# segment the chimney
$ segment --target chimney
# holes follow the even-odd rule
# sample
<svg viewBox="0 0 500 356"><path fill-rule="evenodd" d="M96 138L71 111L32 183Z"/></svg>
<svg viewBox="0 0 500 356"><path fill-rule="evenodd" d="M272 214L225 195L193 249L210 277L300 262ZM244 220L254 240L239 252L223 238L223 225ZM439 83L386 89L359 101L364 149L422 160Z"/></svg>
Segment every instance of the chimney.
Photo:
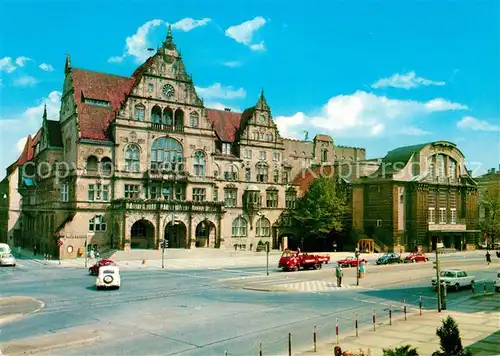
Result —
<svg viewBox="0 0 500 356"><path fill-rule="evenodd" d="M224 108L224 111L229 112L232 110L229 108Z"/></svg>

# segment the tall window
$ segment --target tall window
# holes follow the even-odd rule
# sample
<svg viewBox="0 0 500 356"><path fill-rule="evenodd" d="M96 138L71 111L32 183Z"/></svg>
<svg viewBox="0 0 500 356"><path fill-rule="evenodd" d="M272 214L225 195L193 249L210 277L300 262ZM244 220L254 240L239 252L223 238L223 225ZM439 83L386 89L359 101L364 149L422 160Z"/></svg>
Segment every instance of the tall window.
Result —
<svg viewBox="0 0 500 356"><path fill-rule="evenodd" d="M288 170L284 170L282 174L282 183L285 185L287 185L289 180L289 172Z"/></svg>
<svg viewBox="0 0 500 356"><path fill-rule="evenodd" d="M434 178L435 176L434 155L433 157L430 157L427 162L427 171L430 178Z"/></svg>
<svg viewBox="0 0 500 356"><path fill-rule="evenodd" d="M274 190L270 190L266 192L266 206L269 208L277 208L278 206L278 191Z"/></svg>
<svg viewBox="0 0 500 356"><path fill-rule="evenodd" d="M246 237L247 235L247 221L244 219L240 217L237 218L232 221L232 236L235 237Z"/></svg>
<svg viewBox="0 0 500 356"><path fill-rule="evenodd" d="M428 223L431 224L435 224L435 208L431 207L429 208L428 209Z"/></svg>
<svg viewBox="0 0 500 356"><path fill-rule="evenodd" d="M248 167L246 167L245 170L245 181L249 182L251 179L251 169Z"/></svg>
<svg viewBox="0 0 500 356"><path fill-rule="evenodd" d="M125 154L125 170L129 172L139 172L140 162L140 150L138 146L133 144L128 146L127 147Z"/></svg>
<svg viewBox="0 0 500 356"><path fill-rule="evenodd" d="M438 155L437 156L437 164L438 172L437 174L439 178L444 178L445 176L445 164L444 155L440 154Z"/></svg>
<svg viewBox="0 0 500 356"><path fill-rule="evenodd" d="M142 106L136 106L135 108L135 112L134 117L136 121L144 121L145 119L145 108Z"/></svg>
<svg viewBox="0 0 500 356"><path fill-rule="evenodd" d="M279 170L275 168L273 172L273 179L274 183L277 183L275 184L279 183Z"/></svg>
<svg viewBox="0 0 500 356"><path fill-rule="evenodd" d="M194 128L198 128L199 122L199 114L196 112L191 112L189 118L190 122L190 126Z"/></svg>
<svg viewBox="0 0 500 356"><path fill-rule="evenodd" d="M252 157L252 150L250 149L245 149L244 152L244 158L247 159L251 159Z"/></svg>
<svg viewBox="0 0 500 356"><path fill-rule="evenodd" d="M439 208L439 223L442 224L446 224L446 208Z"/></svg>
<svg viewBox="0 0 500 356"><path fill-rule="evenodd" d="M107 224L106 217L101 215L96 215L96 216L89 220L89 231L94 232L105 232L107 228Z"/></svg>
<svg viewBox="0 0 500 356"><path fill-rule="evenodd" d="M456 178L456 161L449 157L448 160L448 177L452 180Z"/></svg>
<svg viewBox="0 0 500 356"><path fill-rule="evenodd" d="M183 150L181 144L176 140L172 138L158 138L154 140L152 145L151 152L151 168L161 168L173 171L183 170Z"/></svg>
<svg viewBox="0 0 500 356"><path fill-rule="evenodd" d="M69 198L69 188L68 183L62 183L61 185L60 196L61 202L68 202Z"/></svg>
<svg viewBox="0 0 500 356"><path fill-rule="evenodd" d="M228 189L224 189L224 198L225 206L228 207L236 207L237 205L237 189L229 188Z"/></svg>
<svg viewBox="0 0 500 356"><path fill-rule="evenodd" d="M228 165L230 166L226 166L224 174L224 178L229 181L235 181L239 179L238 174L238 169L232 164Z"/></svg>
<svg viewBox="0 0 500 356"><path fill-rule="evenodd" d="M93 184L89 184L88 189L88 200L90 201L94 201L95 199L95 185Z"/></svg>
<svg viewBox="0 0 500 356"><path fill-rule="evenodd" d="M218 187L213 187L212 194L213 201L217 202L219 199L219 191Z"/></svg>
<svg viewBox="0 0 500 356"><path fill-rule="evenodd" d="M271 232L270 223L268 219L263 217L257 221L256 226L256 236L259 237L267 237L271 236Z"/></svg>
<svg viewBox="0 0 500 356"><path fill-rule="evenodd" d="M452 208L450 209L451 217L451 224L456 224L457 222L457 213L456 208Z"/></svg>
<svg viewBox="0 0 500 356"><path fill-rule="evenodd" d="M295 208L296 198L296 191L292 189L288 190L287 189L285 196L285 205L287 209L293 209Z"/></svg>
<svg viewBox="0 0 500 356"><path fill-rule="evenodd" d="M273 152L273 161L278 162L280 161L281 155L279 152Z"/></svg>
<svg viewBox="0 0 500 356"><path fill-rule="evenodd" d="M193 197L193 201L201 202L206 200L206 192L205 188L193 188L192 193Z"/></svg>
<svg viewBox="0 0 500 356"><path fill-rule="evenodd" d="M162 122L162 111L160 107L158 106L154 106L151 111L151 121L154 123L158 123L158 124Z"/></svg>
<svg viewBox="0 0 500 356"><path fill-rule="evenodd" d="M266 160L266 151L260 151L259 154L259 159L262 160Z"/></svg>
<svg viewBox="0 0 500 356"><path fill-rule="evenodd" d="M205 176L205 163L206 165L205 159L205 155L202 151L197 151L194 155L194 174L197 176Z"/></svg>
<svg viewBox="0 0 500 356"><path fill-rule="evenodd" d="M328 150L324 149L321 152L321 162L325 163L326 162L328 161Z"/></svg>
<svg viewBox="0 0 500 356"><path fill-rule="evenodd" d="M231 144L229 143L222 143L222 154L227 154L227 155L231 154Z"/></svg>
<svg viewBox="0 0 500 356"><path fill-rule="evenodd" d="M257 181L260 182L267 183L268 181L268 167L267 165L263 163L259 163L257 166Z"/></svg>

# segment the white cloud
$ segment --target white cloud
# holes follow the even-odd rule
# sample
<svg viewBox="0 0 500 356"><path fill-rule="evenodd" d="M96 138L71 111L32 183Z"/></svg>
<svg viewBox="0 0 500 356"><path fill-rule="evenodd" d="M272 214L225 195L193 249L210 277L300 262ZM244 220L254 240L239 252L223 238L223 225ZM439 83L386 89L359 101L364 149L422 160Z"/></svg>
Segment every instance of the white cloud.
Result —
<svg viewBox="0 0 500 356"><path fill-rule="evenodd" d="M388 78L383 78L379 80L371 85L372 88L377 88L390 87L408 89L415 88L421 86L429 86L433 85L438 86L442 86L446 84L444 81L435 81L423 78L424 77L417 77L415 71L411 71L402 75L397 73Z"/></svg>
<svg viewBox="0 0 500 356"><path fill-rule="evenodd" d="M357 91L350 95L339 95L331 98L315 115L307 116L302 113L298 113L290 117L283 116L275 118L281 133L294 133L297 125L305 125L339 134L358 136L376 135L386 132L391 133L396 128L401 128L409 125L407 121L418 116L422 116L437 112L456 110L468 110L467 106L439 98L426 102L391 99L385 96L380 96L362 91Z"/></svg>
<svg viewBox="0 0 500 356"><path fill-rule="evenodd" d="M180 30L186 32L190 31L195 28L199 27L204 26L210 22L212 20L209 18L204 18L200 20L196 20L191 18L184 18L171 25L173 30L174 29Z"/></svg>
<svg viewBox="0 0 500 356"><path fill-rule="evenodd" d="M227 61L229 62L224 62L223 65L229 67L237 67L241 66L241 62L237 61Z"/></svg>
<svg viewBox="0 0 500 356"><path fill-rule="evenodd" d="M205 102L205 107L214 109L218 110L222 110L229 109L233 112L241 112L241 110L239 108L223 104L224 103L216 102Z"/></svg>
<svg viewBox="0 0 500 356"><path fill-rule="evenodd" d="M8 73L10 73L16 70L17 68L13 63L13 61L11 57L5 57L1 59L0 60L0 72L4 71Z"/></svg>
<svg viewBox="0 0 500 356"><path fill-rule="evenodd" d="M216 83L206 88L200 87L195 87L197 93L205 100L216 98L221 99L231 99L244 98L246 95L246 91L242 88L236 89L232 86L224 87L219 83Z"/></svg>
<svg viewBox="0 0 500 356"><path fill-rule="evenodd" d="M266 20L262 17L258 16L251 20L246 21L238 25L232 26L226 29L225 35L233 39L237 42L248 46L254 50L261 50L265 47L263 41L258 44L251 44L253 37L254 33L266 24Z"/></svg>
<svg viewBox="0 0 500 356"><path fill-rule="evenodd" d="M250 49L254 51L263 51L265 50L264 41L261 41L261 42L257 44L253 44L249 46Z"/></svg>
<svg viewBox="0 0 500 356"><path fill-rule="evenodd" d="M55 70L54 69L52 65L45 63L43 63L39 65L39 68L47 72L51 72Z"/></svg>
<svg viewBox="0 0 500 356"><path fill-rule="evenodd" d="M498 125L492 124L484 120L480 120L471 116L465 116L457 123L457 127L461 129L469 129L475 131L500 131L500 125Z"/></svg>
<svg viewBox="0 0 500 356"><path fill-rule="evenodd" d="M432 133L429 131L418 128L418 127L409 126L404 128L403 128L398 132L405 135L419 136L424 135L428 135Z"/></svg>
<svg viewBox="0 0 500 356"><path fill-rule="evenodd" d="M39 82L33 77L28 75L24 75L14 80L13 83L16 86L24 87L33 86Z"/></svg>
<svg viewBox="0 0 500 356"><path fill-rule="evenodd" d="M23 66L27 63L26 62L33 60L31 58L23 56L21 56L17 58L16 59L15 63L16 61L17 66L21 67L25 67Z"/></svg>
<svg viewBox="0 0 500 356"><path fill-rule="evenodd" d="M120 63L124 61L122 60L124 60L126 56L124 55L120 56L116 56L108 58L107 62L108 61L110 63Z"/></svg>
<svg viewBox="0 0 500 356"><path fill-rule="evenodd" d="M16 150L17 148L18 153L21 153L23 150L25 146L27 139L28 136L25 136L17 141L16 146ZM32 136L37 133L33 133L31 134Z"/></svg>

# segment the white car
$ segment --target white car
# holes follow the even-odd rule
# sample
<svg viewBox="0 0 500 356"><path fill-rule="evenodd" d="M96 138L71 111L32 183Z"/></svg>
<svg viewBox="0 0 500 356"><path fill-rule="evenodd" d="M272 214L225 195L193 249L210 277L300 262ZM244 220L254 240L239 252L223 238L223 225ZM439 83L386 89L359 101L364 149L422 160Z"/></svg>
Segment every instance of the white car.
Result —
<svg viewBox="0 0 500 356"><path fill-rule="evenodd" d="M103 289L119 289L121 284L121 280L120 273L118 266L114 266L108 265L110 266L102 266L99 271L96 281L96 287L98 290Z"/></svg>
<svg viewBox="0 0 500 356"><path fill-rule="evenodd" d="M1 254L0 255L0 266L16 266L16 260L12 254L10 253L3 253Z"/></svg>
<svg viewBox="0 0 500 356"><path fill-rule="evenodd" d="M460 288L471 287L474 282L475 277L467 275L466 271L455 269L449 269L445 270L441 270L440 275L440 282L445 284L447 288L453 287L456 291L460 290ZM437 277L433 277L431 281L433 287L437 289Z"/></svg>
<svg viewBox="0 0 500 356"><path fill-rule="evenodd" d="M500 272L498 272L497 277L494 283L495 290L498 292L500 292Z"/></svg>

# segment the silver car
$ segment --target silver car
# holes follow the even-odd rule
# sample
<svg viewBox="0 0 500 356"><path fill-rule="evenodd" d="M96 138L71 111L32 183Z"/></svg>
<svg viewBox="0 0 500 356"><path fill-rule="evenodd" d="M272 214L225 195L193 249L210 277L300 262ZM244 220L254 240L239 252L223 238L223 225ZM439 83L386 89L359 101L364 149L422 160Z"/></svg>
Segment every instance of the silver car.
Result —
<svg viewBox="0 0 500 356"><path fill-rule="evenodd" d="M2 253L0 256L0 266L16 266L16 260L12 254L10 253Z"/></svg>

